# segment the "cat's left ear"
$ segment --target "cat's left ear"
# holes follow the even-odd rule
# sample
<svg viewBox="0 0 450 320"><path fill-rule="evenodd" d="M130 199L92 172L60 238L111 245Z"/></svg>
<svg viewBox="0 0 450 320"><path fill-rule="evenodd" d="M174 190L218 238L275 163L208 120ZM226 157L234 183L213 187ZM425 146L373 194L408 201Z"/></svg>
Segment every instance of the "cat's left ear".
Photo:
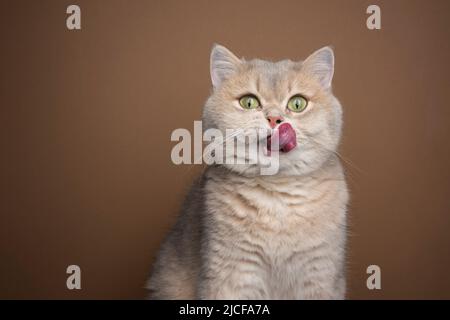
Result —
<svg viewBox="0 0 450 320"><path fill-rule="evenodd" d="M303 62L302 66L302 70L304 70L313 76L317 78L321 85L326 89L330 88L334 72L334 53L331 47L327 46L316 51L312 54Z"/></svg>
<svg viewBox="0 0 450 320"><path fill-rule="evenodd" d="M210 69L212 84L215 90L219 87L223 81L227 79L235 73L241 60L235 56L232 52L223 46L215 44L211 52L210 61Z"/></svg>

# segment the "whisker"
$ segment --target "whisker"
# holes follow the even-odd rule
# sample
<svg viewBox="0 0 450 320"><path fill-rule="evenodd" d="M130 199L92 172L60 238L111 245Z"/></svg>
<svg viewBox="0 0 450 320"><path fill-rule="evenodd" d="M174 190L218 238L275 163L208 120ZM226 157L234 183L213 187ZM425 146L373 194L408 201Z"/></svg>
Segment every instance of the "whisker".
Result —
<svg viewBox="0 0 450 320"><path fill-rule="evenodd" d="M330 149L325 146L321 143L316 140L310 136L309 136L306 134L303 135L310 141L314 143L318 146L325 150L333 153L341 160L347 164L352 168L356 170L360 173L362 174L366 174L366 172L360 168L354 163L349 159L340 154L338 151Z"/></svg>

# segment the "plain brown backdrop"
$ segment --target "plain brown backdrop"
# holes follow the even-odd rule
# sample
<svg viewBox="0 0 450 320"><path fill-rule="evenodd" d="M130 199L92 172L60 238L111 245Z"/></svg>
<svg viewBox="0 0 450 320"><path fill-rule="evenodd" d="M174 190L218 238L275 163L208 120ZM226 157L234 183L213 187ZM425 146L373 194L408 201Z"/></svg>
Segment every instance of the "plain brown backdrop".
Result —
<svg viewBox="0 0 450 320"><path fill-rule="evenodd" d="M352 163L345 163L351 191L348 272L349 299L450 298L450 195L449 144L450 124L449 1L56 1L1 1L0 104L0 298L143 298L146 292L143 288L158 246L172 223L189 184L200 170L200 166L175 166L170 159L170 133L177 128L193 129L193 121L200 119L202 106L210 92L209 55L213 42L224 44L240 56L273 59L303 59L314 50L329 44L335 47L336 63L334 90L345 109L345 128L340 152ZM66 27L66 7L74 2L82 8L82 31L69 31ZM366 267L373 263L382 268L382 290L369 291L366 287ZM66 266L78 264L82 271L82 291L66 290ZM366 7L377 3L382 9L382 29L373 31L366 29Z"/></svg>

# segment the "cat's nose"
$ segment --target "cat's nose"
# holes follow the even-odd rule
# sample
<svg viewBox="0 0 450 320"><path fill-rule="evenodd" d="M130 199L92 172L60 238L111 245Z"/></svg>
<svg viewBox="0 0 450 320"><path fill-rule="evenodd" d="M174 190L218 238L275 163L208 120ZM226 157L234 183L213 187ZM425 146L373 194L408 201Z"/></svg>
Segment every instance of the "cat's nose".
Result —
<svg viewBox="0 0 450 320"><path fill-rule="evenodd" d="M279 116L267 116L266 120L267 119L271 128L273 128L284 121L283 117Z"/></svg>

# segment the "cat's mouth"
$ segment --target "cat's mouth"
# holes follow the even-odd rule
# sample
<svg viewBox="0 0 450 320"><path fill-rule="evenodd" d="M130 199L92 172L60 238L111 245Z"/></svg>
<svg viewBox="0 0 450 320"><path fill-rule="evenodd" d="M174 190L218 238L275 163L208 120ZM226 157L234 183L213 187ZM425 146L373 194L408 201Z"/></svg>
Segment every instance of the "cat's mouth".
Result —
<svg viewBox="0 0 450 320"><path fill-rule="evenodd" d="M283 153L287 153L293 149L297 146L296 134L295 131L289 123L284 123L275 128L272 134L267 137L267 149L270 155L270 151L278 151ZM276 138L278 140L278 144L277 142Z"/></svg>

